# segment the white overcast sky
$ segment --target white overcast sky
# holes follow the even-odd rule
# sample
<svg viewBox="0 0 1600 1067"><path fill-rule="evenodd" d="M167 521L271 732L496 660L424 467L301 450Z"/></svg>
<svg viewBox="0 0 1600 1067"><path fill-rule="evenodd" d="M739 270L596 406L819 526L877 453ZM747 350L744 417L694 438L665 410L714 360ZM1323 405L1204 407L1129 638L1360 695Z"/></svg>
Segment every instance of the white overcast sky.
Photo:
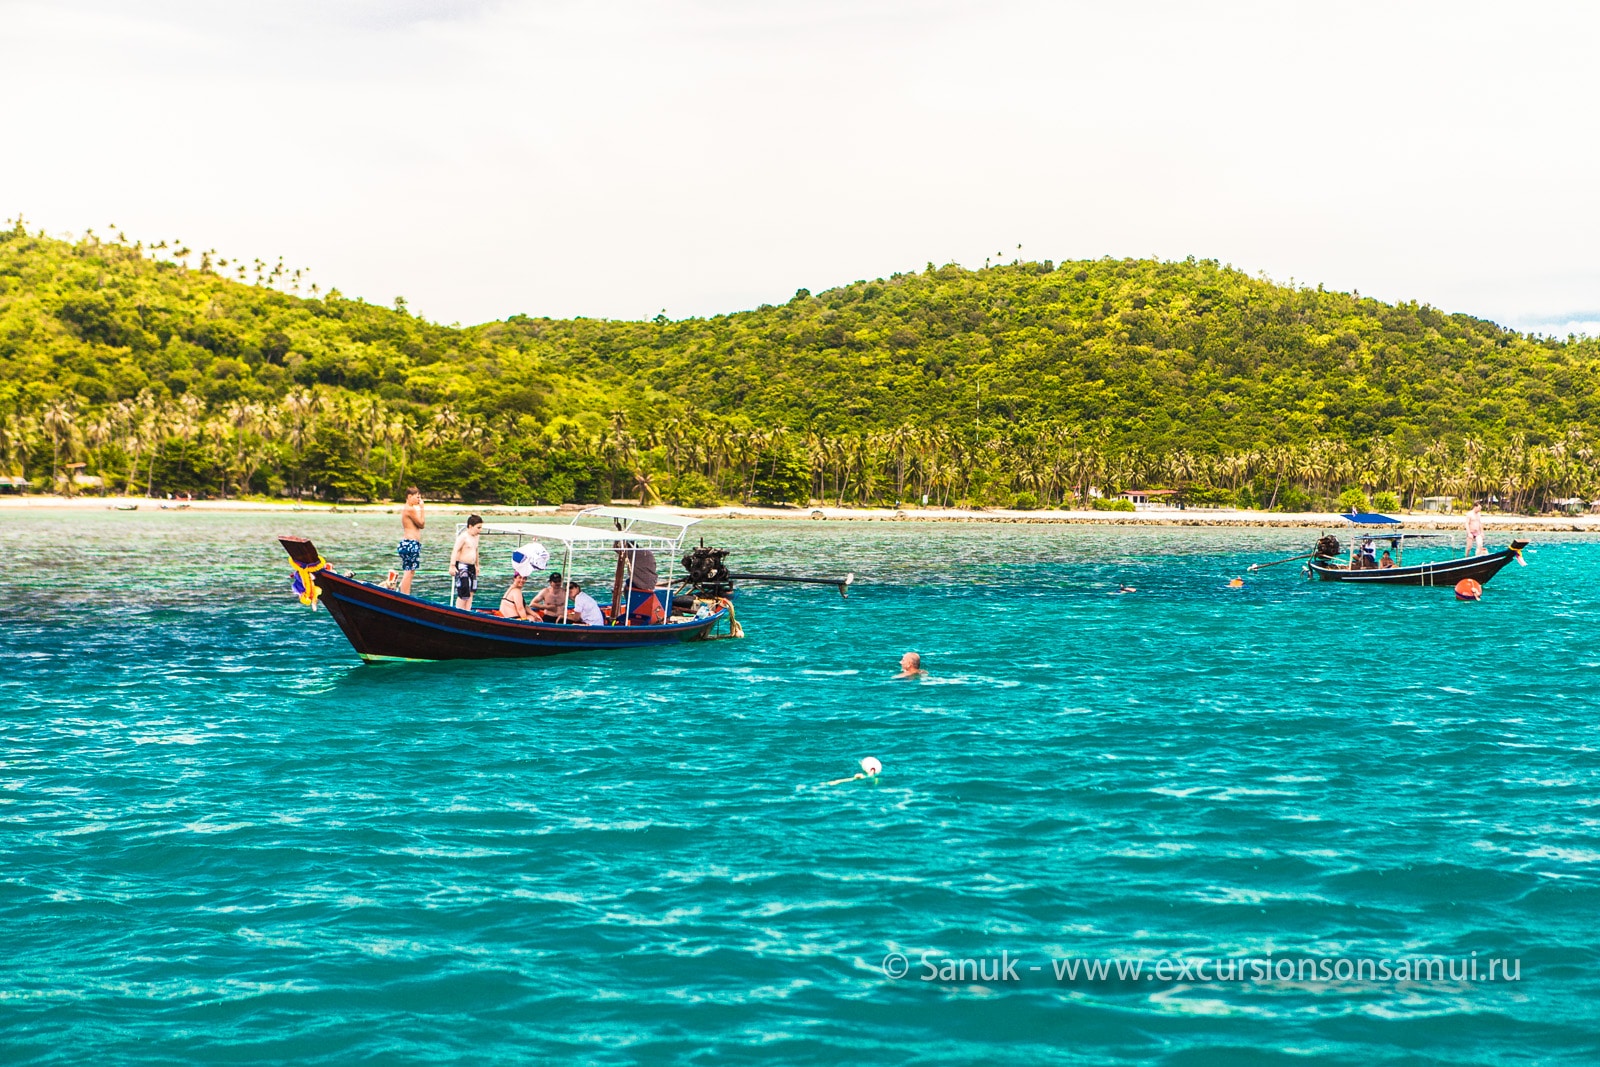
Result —
<svg viewBox="0 0 1600 1067"><path fill-rule="evenodd" d="M1600 5L1540 3L899 2L895 0L564 2L560 0L142 0L0 0L0 212L63 235L114 223L133 239L182 238L194 247L309 266L319 282L380 303L402 294L429 319L470 323L512 315L678 317L737 310L850 281L952 261L980 267L987 256L1061 259L1106 256L1213 257L1255 273L1479 314L1524 329L1600 332Z"/></svg>

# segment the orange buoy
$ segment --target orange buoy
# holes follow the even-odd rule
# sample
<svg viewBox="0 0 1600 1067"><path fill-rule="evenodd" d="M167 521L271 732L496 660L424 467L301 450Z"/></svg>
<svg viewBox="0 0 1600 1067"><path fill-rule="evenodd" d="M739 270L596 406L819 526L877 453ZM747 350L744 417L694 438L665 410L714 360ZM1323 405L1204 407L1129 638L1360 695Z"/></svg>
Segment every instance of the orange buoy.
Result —
<svg viewBox="0 0 1600 1067"><path fill-rule="evenodd" d="M1456 599L1464 601L1477 601L1481 599L1482 593L1482 586L1478 581L1470 578L1465 578L1458 582L1454 588Z"/></svg>
<svg viewBox="0 0 1600 1067"><path fill-rule="evenodd" d="M1238 589L1243 587L1245 583L1242 579L1236 577L1229 581L1228 586L1230 588Z"/></svg>

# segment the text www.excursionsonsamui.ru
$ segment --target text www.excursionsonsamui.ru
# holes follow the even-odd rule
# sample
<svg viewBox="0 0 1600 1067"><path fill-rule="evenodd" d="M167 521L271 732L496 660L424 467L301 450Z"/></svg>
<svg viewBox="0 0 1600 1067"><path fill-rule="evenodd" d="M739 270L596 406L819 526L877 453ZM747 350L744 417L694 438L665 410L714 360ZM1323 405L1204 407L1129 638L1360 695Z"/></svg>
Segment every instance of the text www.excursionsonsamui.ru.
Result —
<svg viewBox="0 0 1600 1067"><path fill-rule="evenodd" d="M1039 962L1004 951L999 956L954 957L928 952L914 959L895 951L885 956L880 967L888 978L942 983L953 982L1017 983L1040 980L1071 984L1162 982L1326 983L1331 982L1378 983L1436 982L1493 983L1521 981L1521 960L1472 954L1466 957L1412 956L1393 957L1283 956L1211 958L1121 958L1058 957Z"/></svg>

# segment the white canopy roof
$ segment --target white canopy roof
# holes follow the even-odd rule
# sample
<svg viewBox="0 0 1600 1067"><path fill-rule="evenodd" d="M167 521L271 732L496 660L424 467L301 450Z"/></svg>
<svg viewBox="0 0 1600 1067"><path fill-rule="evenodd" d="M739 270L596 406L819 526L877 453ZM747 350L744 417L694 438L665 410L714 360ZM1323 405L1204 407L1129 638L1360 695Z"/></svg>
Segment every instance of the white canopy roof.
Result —
<svg viewBox="0 0 1600 1067"><path fill-rule="evenodd" d="M570 545L583 543L593 547L598 541L608 548L619 539L625 539L645 548L658 549L671 549L676 547L678 537L628 532L624 538L616 530L546 524L498 523L484 523L482 531L487 534L508 534L530 539L549 539Z"/></svg>
<svg viewBox="0 0 1600 1067"><path fill-rule="evenodd" d="M601 506L587 509L575 516L574 523L583 518L595 517L611 519L619 519L631 524L635 522L647 522L676 528L681 531L701 520L695 517L684 517L660 509Z"/></svg>

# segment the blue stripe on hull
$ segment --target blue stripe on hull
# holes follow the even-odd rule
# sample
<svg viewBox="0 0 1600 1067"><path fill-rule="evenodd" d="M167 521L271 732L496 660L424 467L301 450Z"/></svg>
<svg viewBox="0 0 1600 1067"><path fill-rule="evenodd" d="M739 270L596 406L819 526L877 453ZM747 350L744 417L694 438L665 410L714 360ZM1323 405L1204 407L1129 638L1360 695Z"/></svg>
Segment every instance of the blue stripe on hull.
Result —
<svg viewBox="0 0 1600 1067"><path fill-rule="evenodd" d="M682 638L684 634L697 628L698 624L640 625L626 627L569 625L554 628L578 634L603 635L610 640L606 643L586 641L580 643L569 640L544 640L513 634L471 631L420 618L413 618L374 604L345 599L341 602L412 624L468 638L483 638L515 644L568 649L573 648L632 648L671 643ZM651 630L656 639L641 641L615 641L619 631L637 633ZM725 612L698 621L716 623ZM514 625L534 627L545 625L519 622Z"/></svg>
<svg viewBox="0 0 1600 1067"><path fill-rule="evenodd" d="M363 660L425 660L535 657L585 650L612 650L653 647L702 638L728 613L723 611L691 623L644 625L622 627L548 624L514 621L439 605L348 578L320 572L315 576L330 614Z"/></svg>

